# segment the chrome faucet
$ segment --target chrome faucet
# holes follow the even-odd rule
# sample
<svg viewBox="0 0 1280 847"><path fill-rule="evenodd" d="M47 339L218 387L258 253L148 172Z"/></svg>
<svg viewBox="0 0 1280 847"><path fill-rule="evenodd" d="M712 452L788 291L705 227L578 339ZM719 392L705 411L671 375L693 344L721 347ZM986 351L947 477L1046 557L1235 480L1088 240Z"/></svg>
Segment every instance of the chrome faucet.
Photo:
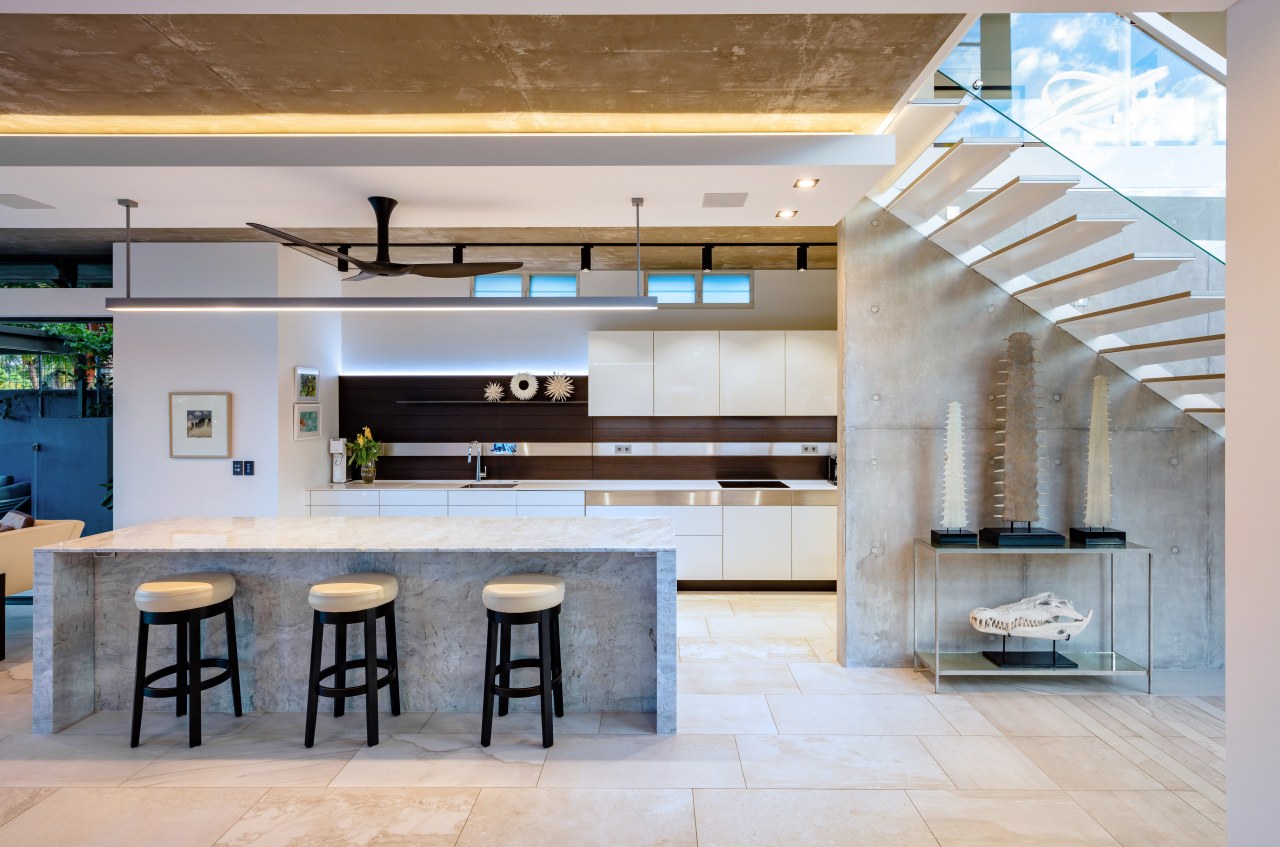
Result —
<svg viewBox="0 0 1280 847"><path fill-rule="evenodd" d="M474 450L476 470L475 482L479 482L483 479L487 477L487 471L482 470L482 448L480 442L473 441L469 443L467 457L468 465L472 462L473 451Z"/></svg>

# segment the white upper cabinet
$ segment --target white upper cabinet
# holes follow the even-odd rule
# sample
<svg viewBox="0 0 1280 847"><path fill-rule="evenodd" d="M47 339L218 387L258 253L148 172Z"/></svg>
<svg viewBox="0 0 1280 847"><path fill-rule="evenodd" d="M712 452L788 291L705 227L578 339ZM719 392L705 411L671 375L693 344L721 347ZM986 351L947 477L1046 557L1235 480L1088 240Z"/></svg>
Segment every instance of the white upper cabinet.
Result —
<svg viewBox="0 0 1280 847"><path fill-rule="evenodd" d="M658 331L653 334L654 392L653 414L660 416L715 416L720 414L719 399L719 353L720 333L716 331Z"/></svg>
<svg viewBox="0 0 1280 847"><path fill-rule="evenodd" d="M589 386L588 414L594 416L650 416L654 414L654 366L653 331L611 331L607 332L590 332L588 340Z"/></svg>
<svg viewBox="0 0 1280 847"><path fill-rule="evenodd" d="M787 414L786 401L786 333L782 331L735 331L720 333L720 345L719 414L726 416L781 416Z"/></svg>
<svg viewBox="0 0 1280 847"><path fill-rule="evenodd" d="M836 331L786 331L785 336L786 360L786 384L785 414L796 416L833 416L837 414L838 343Z"/></svg>

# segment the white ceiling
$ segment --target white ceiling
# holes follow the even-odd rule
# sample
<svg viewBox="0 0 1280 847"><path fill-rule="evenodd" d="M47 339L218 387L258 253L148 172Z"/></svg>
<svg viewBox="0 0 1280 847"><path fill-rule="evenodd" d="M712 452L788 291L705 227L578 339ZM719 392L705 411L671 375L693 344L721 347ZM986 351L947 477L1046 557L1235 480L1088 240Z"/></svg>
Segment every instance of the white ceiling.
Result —
<svg viewBox="0 0 1280 847"><path fill-rule="evenodd" d="M893 163L892 137L813 135L761 136L720 135L672 137L653 136L337 138L0 138L0 191L23 195L56 207L51 210L0 209L0 228L92 228L121 226L123 215L117 197L138 200L132 223L137 227L194 228L241 227L250 220L282 228L368 227L374 221L365 197L381 193L401 200L391 223L405 227L608 227L634 224L630 197L644 197L644 226L820 226L836 224ZM749 192L748 205L737 209L702 209L704 192ZM818 189L803 191L791 187L800 176L820 178ZM779 208L798 208L800 216L785 220L774 217Z"/></svg>

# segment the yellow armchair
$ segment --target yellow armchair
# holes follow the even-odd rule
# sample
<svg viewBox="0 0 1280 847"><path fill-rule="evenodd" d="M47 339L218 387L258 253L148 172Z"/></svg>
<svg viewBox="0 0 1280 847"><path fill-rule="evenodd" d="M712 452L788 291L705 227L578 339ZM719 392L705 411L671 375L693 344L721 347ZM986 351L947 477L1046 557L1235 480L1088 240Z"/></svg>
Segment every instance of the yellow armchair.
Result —
<svg viewBox="0 0 1280 847"><path fill-rule="evenodd" d="M84 522L77 520L41 520L31 527L0 533L0 660L4 660L5 609L3 598L29 590L33 587L34 565L33 551L39 547L79 538L83 532Z"/></svg>

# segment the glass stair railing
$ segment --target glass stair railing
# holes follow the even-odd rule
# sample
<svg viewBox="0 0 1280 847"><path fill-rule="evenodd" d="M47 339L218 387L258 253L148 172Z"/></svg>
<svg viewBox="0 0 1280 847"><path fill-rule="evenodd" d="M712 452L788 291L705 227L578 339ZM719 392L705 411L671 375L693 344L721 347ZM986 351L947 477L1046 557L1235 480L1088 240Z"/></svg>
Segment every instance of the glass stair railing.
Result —
<svg viewBox="0 0 1280 847"><path fill-rule="evenodd" d="M913 159L903 162L873 190L872 199L1029 307L1038 312L1207 426L1224 435L1224 261L1026 130L985 101L966 95L957 100L909 103L886 130ZM981 138L962 134L971 126L982 126Z"/></svg>

